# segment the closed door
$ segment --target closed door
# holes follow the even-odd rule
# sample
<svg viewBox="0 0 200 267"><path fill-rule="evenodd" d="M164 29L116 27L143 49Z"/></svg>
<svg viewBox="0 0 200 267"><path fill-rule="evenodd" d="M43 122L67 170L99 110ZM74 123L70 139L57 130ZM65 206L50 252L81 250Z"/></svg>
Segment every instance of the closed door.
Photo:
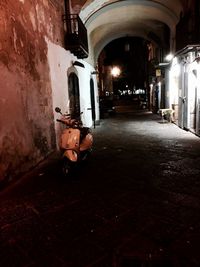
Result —
<svg viewBox="0 0 200 267"><path fill-rule="evenodd" d="M92 119L94 123L96 119L95 104L95 96L94 87L94 83L92 79L90 79L90 91L91 103L91 107Z"/></svg>
<svg viewBox="0 0 200 267"><path fill-rule="evenodd" d="M70 109L70 113L73 119L74 118L80 117L80 100L79 85L79 81L77 75L75 73L71 73L69 76L68 80L69 86L69 93Z"/></svg>

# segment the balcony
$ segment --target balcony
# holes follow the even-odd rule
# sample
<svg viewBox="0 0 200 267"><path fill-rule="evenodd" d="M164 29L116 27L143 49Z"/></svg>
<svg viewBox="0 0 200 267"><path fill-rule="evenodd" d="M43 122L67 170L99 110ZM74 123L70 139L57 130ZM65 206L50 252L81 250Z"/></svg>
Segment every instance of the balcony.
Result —
<svg viewBox="0 0 200 267"><path fill-rule="evenodd" d="M66 25L65 42L65 48L68 50L80 59L87 58L88 56L88 45L87 34L87 30L85 26L78 15L76 14L71 14L69 15L65 15L64 17L64 21Z"/></svg>

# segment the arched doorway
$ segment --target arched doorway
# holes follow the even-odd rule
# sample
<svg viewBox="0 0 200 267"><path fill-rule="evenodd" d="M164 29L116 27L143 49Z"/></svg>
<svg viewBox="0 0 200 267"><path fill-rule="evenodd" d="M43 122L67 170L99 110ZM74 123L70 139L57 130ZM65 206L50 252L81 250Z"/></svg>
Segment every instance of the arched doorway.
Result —
<svg viewBox="0 0 200 267"><path fill-rule="evenodd" d="M92 118L94 126L95 127L96 114L95 109L95 98L94 83L92 77L90 80L90 92L91 104L91 108Z"/></svg>
<svg viewBox="0 0 200 267"><path fill-rule="evenodd" d="M72 118L81 116L80 115L80 98L79 87L79 83L78 76L74 73L70 73L68 79L69 97L70 105L69 107Z"/></svg>

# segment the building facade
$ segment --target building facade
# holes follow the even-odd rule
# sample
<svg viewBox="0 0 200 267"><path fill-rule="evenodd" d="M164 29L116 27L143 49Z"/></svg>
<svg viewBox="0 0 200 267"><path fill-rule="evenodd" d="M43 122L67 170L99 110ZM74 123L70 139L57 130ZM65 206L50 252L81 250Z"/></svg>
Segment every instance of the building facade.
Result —
<svg viewBox="0 0 200 267"><path fill-rule="evenodd" d="M25 1L27 0L7 1L4 0L0 2L0 119L0 181L2 182L11 180L32 168L58 148L58 142L60 127L56 121L57 115L54 111L56 106L60 107L63 112L69 112L72 108L71 100L74 96L74 94L78 94L79 103L79 108L82 113L83 123L88 126L92 126L94 120L98 120L98 96L96 76L92 74L94 72L94 68L80 57L66 48L65 39L66 35L69 30L66 25L65 19L66 15L66 2L55 0L39 0ZM91 99L91 90L94 90L92 95L94 99ZM95 111L91 111L91 102Z"/></svg>
<svg viewBox="0 0 200 267"><path fill-rule="evenodd" d="M183 11L180 15L180 20L176 28L176 51L172 60L166 69L166 90L165 107L168 107L174 110L174 122L181 128L192 132L197 135L200 135L200 59L200 26L199 22L200 16L200 5L199 1L194 0L185 2Z"/></svg>

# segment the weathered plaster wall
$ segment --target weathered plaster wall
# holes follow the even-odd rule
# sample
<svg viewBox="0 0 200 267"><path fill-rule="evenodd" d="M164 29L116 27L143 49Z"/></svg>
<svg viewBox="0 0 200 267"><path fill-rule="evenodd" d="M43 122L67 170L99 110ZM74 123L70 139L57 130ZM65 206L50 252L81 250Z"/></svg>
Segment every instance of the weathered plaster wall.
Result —
<svg viewBox="0 0 200 267"><path fill-rule="evenodd" d="M56 43L62 45L63 40L62 21L63 8L60 3L63 1L51 0L1 0L0 3L0 181L10 179L27 170L46 157L55 147L55 134L52 101L52 95L49 68L47 57L48 50L45 38L46 37Z"/></svg>

